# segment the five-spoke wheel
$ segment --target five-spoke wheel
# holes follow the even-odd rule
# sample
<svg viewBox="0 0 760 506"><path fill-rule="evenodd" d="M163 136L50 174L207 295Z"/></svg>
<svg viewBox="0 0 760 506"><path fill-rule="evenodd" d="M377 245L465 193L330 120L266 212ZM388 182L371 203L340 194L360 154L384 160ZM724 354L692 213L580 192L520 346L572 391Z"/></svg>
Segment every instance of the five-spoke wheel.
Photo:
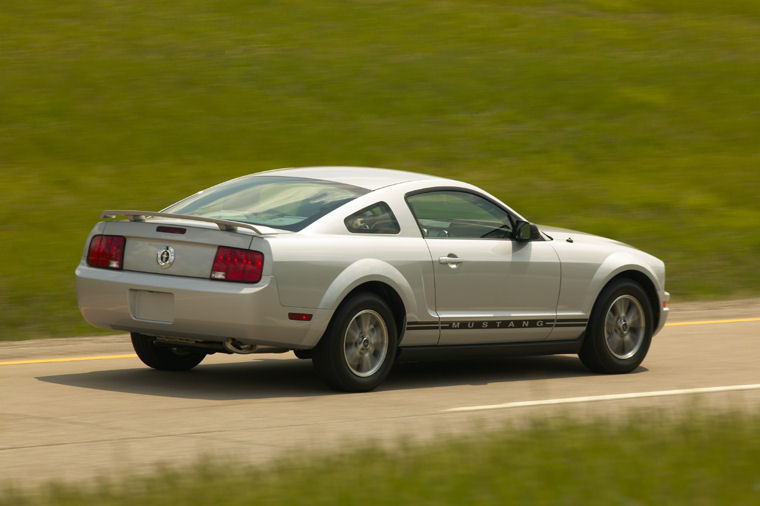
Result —
<svg viewBox="0 0 760 506"><path fill-rule="evenodd" d="M584 364L592 370L607 373L622 373L631 371L639 365L648 351L653 331L652 307L646 293L637 282L627 279L619 279L609 284L601 293L594 306L582 348L579 355Z"/></svg>
<svg viewBox="0 0 760 506"><path fill-rule="evenodd" d="M314 350L312 360L317 371L331 387L346 391L367 391L373 389L382 382L389 372L396 354L397 338L397 331L393 314L384 300L372 293L359 293L350 297L337 310L323 338Z"/></svg>
<svg viewBox="0 0 760 506"><path fill-rule="evenodd" d="M642 305L634 296L626 294L616 298L609 308L605 317L604 328L605 342L610 353L617 359L624 360L631 358L637 353L644 341L646 319Z"/></svg>
<svg viewBox="0 0 760 506"><path fill-rule="evenodd" d="M380 314L370 309L365 309L356 314L352 319L347 328L343 338L344 346L344 358L351 373L359 377L369 377L376 373L383 365L388 351L388 330L384 320Z"/></svg>

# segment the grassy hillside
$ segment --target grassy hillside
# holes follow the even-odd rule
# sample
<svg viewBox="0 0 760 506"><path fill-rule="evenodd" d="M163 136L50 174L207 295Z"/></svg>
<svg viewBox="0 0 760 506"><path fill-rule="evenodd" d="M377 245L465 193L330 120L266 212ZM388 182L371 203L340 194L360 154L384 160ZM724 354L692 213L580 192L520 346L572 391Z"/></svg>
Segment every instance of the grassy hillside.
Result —
<svg viewBox="0 0 760 506"><path fill-rule="evenodd" d="M757 434L758 416L739 413L671 419L651 413L625 422L604 420L586 423L563 420L537 422L523 430L506 429L467 437L441 438L426 446L414 445L387 450L365 443L352 450L328 455L294 453L289 460L258 468L225 461L204 461L194 468L153 470L149 477L135 478L124 476L70 486L44 486L34 493L0 489L0 506L73 505L231 505L495 505L748 505L760 502L760 439Z"/></svg>
<svg viewBox="0 0 760 506"><path fill-rule="evenodd" d="M103 208L157 209L203 187L234 176L276 167L329 164L369 165L420 171L464 179L483 186L535 221L585 230L626 241L663 258L669 267L669 288L676 299L760 295L760 3L737 1L613 0L541 1L344 0L216 1L4 0L0 18L0 339L94 333L77 312L72 276L87 234Z"/></svg>

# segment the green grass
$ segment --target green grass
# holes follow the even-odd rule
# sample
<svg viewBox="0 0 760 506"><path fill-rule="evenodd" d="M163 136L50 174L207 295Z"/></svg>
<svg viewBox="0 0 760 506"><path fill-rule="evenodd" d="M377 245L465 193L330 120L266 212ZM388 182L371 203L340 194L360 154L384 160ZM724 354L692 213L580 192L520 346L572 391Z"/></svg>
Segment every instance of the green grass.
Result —
<svg viewBox="0 0 760 506"><path fill-rule="evenodd" d="M602 0L505 2L500 0L352 0L214 1L4 0L0 18L0 339L94 333L77 312L72 275L88 232L103 208L158 209L196 190L234 176L276 167L329 164L382 166L456 177L481 185L536 222L581 229L626 241L665 259L675 300L760 295L760 4L746 1Z"/></svg>
<svg viewBox="0 0 760 506"><path fill-rule="evenodd" d="M65 505L94 504L103 505L236 505L259 504L305 505L404 504L416 505L511 504L540 505L675 505L758 504L760 500L760 438L757 431L760 417L746 414L700 415L674 419L650 413L624 422L598 421L582 423L565 419L538 422L521 429L508 428L465 438L443 438L429 445L401 445L391 450L369 445L351 452L322 455L294 455L291 459L262 467L205 459L194 467L155 470L149 478L124 476L87 485L50 485L24 492L7 489L0 497L0 506Z"/></svg>

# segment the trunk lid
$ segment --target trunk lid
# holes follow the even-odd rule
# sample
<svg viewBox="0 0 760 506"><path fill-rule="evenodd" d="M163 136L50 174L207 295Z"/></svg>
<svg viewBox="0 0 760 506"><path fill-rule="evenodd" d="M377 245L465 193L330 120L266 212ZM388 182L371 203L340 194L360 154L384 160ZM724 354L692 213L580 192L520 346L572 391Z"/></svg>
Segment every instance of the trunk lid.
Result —
<svg viewBox="0 0 760 506"><path fill-rule="evenodd" d="M176 219L159 219L139 222L124 221L106 222L104 234L125 236L126 240L123 265L124 270L178 276L201 278L209 278L216 253L219 246L243 249L250 249L254 237L257 243L264 240L254 236L253 232L243 229L235 231L221 231L215 224ZM172 229L173 233L161 230Z"/></svg>

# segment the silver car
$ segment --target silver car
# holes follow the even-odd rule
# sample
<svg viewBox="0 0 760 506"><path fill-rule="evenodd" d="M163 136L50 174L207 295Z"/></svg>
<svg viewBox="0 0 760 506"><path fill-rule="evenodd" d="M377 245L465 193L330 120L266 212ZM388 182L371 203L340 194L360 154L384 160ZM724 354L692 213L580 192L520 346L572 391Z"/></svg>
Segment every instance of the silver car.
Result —
<svg viewBox="0 0 760 506"><path fill-rule="evenodd" d="M199 192L160 211L104 211L89 235L76 274L78 304L85 319L96 327L129 331L136 353L147 366L164 370L188 370L210 353L284 352L292 349L300 358L311 358L318 373L335 389L367 392L379 385L388 374L400 349L493 349L506 353L535 354L577 353L589 369L609 374L633 371L645 358L652 336L663 327L668 313L664 262L626 244L578 232L534 225L496 198L471 184L417 173L359 167L318 167L274 170L241 177Z"/></svg>

